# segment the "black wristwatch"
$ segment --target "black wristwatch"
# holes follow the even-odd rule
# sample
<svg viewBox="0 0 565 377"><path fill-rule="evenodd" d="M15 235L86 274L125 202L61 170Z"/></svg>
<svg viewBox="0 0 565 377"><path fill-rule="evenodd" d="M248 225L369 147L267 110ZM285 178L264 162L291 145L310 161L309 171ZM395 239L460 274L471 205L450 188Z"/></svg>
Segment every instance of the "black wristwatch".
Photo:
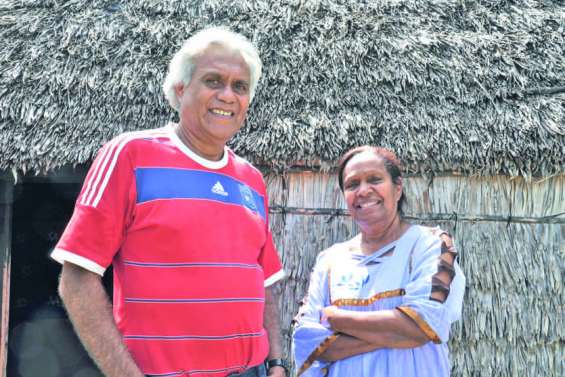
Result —
<svg viewBox="0 0 565 377"><path fill-rule="evenodd" d="M285 369L286 374L290 373L289 372L289 367L287 362L283 359L278 358L276 359L271 359L267 361L266 362L266 368L268 372L272 367L279 366Z"/></svg>

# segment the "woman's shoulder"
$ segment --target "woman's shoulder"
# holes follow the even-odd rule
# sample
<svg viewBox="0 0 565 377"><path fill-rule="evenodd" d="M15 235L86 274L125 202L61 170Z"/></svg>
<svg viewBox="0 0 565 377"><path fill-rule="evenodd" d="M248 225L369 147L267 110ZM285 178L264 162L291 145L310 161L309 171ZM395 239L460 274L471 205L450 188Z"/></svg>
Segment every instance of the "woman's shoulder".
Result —
<svg viewBox="0 0 565 377"><path fill-rule="evenodd" d="M453 239L449 232L437 226L433 227L429 226L417 225L412 226L417 228L413 230L417 233L417 249L423 250L432 250L430 249L440 248L443 252L447 250L452 253L456 255Z"/></svg>
<svg viewBox="0 0 565 377"><path fill-rule="evenodd" d="M423 240L430 240L428 241L440 240L440 241L446 237L451 238L449 232L443 229L438 226L428 226L415 224L411 226L413 232L414 231L417 236Z"/></svg>
<svg viewBox="0 0 565 377"><path fill-rule="evenodd" d="M327 264L338 259L347 257L354 251L359 249L359 244L358 235L353 238L345 241L335 243L328 248L322 251L318 255L316 263L323 263Z"/></svg>

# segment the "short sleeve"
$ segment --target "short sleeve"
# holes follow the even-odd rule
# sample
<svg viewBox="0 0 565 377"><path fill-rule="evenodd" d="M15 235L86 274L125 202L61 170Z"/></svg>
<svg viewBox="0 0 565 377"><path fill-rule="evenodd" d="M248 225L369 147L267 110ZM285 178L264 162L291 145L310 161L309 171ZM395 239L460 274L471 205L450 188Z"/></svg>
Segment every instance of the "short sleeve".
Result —
<svg viewBox="0 0 565 377"><path fill-rule="evenodd" d="M266 240L259 256L259 261L264 273L264 286L267 287L277 282L285 277L285 274L273 240L272 233L270 229L268 217L269 218L268 201L266 193L264 196L264 203L266 222L265 226L266 230Z"/></svg>
<svg viewBox="0 0 565 377"><path fill-rule="evenodd" d="M285 274L280 260L273 241L271 232L269 229L267 232L267 239L265 245L262 250L259 259L259 263L263 269L264 275L264 282L265 288L284 278Z"/></svg>
<svg viewBox="0 0 565 377"><path fill-rule="evenodd" d="M324 257L321 253L310 276L310 282L307 294L303 301L302 305L296 319L292 342L292 349L299 375L304 376L315 377L323 375L322 369L330 364L317 359L322 354L337 337L337 334L320 322L322 309L329 305L328 278L328 269L323 261Z"/></svg>
<svg viewBox="0 0 565 377"><path fill-rule="evenodd" d="M107 144L100 150L88 173L76 202L73 214L53 252L50 256L60 263L69 262L80 266L101 276L110 264L121 245L132 210L135 203L135 188L134 171L126 150L127 138L118 137Z"/></svg>
<svg viewBox="0 0 565 377"><path fill-rule="evenodd" d="M406 293L403 297L403 302L397 309L413 319L426 335L436 343L447 342L451 324L460 318L461 314L465 283L465 279L456 259L456 254L451 238L445 232L438 235L431 235L423 239L414 251L410 279L405 289Z"/></svg>

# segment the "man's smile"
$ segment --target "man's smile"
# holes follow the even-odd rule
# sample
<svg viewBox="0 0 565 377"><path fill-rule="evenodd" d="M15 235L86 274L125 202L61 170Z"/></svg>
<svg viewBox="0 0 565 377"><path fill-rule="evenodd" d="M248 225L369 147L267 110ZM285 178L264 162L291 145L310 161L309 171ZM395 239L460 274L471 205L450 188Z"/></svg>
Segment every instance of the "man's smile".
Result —
<svg viewBox="0 0 565 377"><path fill-rule="evenodd" d="M230 117L234 115L234 113L229 111L227 111L220 109L214 108L209 110L212 114L217 115L228 117Z"/></svg>

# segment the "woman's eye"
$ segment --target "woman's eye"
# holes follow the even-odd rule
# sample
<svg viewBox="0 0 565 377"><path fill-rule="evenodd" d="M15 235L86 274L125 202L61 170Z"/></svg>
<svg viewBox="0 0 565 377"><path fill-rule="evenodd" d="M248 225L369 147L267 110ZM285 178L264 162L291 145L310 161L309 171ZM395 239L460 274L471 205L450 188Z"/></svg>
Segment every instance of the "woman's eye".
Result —
<svg viewBox="0 0 565 377"><path fill-rule="evenodd" d="M350 190L356 188L358 186L358 182L354 182L356 181L352 182L348 182L344 185L344 189L346 190Z"/></svg>
<svg viewBox="0 0 565 377"><path fill-rule="evenodd" d="M370 177L367 181L371 183L379 183L381 180L381 178L379 177Z"/></svg>

